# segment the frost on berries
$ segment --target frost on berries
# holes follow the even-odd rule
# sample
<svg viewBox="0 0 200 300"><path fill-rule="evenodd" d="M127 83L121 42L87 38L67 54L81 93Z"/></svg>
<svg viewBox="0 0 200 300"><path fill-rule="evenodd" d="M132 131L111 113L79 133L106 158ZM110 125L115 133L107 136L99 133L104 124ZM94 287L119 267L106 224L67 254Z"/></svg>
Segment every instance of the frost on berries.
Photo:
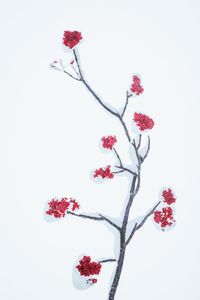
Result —
<svg viewBox="0 0 200 300"><path fill-rule="evenodd" d="M76 200L71 198L70 199L66 198L61 198L61 200L59 200L55 198L53 198L48 204L48 209L46 212L46 214L53 216L56 218L58 218L65 217L66 213L70 211L72 211L72 212L80 208L80 206Z"/></svg>
<svg viewBox="0 0 200 300"><path fill-rule="evenodd" d="M130 91L136 95L138 95L142 94L144 90L141 84L141 79L136 75L134 75L132 79L133 81L130 88Z"/></svg>
<svg viewBox="0 0 200 300"><path fill-rule="evenodd" d="M103 179L107 178L111 179L115 176L114 175L111 171L110 169L111 167L109 164L107 167L103 168L96 169L93 175L94 178L98 177L102 177Z"/></svg>
<svg viewBox="0 0 200 300"><path fill-rule="evenodd" d="M81 32L77 31L64 31L63 40L63 44L67 47L71 49L73 49L80 41L82 39Z"/></svg>
<svg viewBox="0 0 200 300"><path fill-rule="evenodd" d="M113 148L113 147L117 141L116 136L112 136L110 135L106 137L105 136L101 138L103 148L109 149L112 150Z"/></svg>
<svg viewBox="0 0 200 300"><path fill-rule="evenodd" d="M146 130L151 129L154 127L154 121L148 116L144 114L140 113L137 113L137 111L134 115L134 119L133 119L137 127L142 131Z"/></svg>

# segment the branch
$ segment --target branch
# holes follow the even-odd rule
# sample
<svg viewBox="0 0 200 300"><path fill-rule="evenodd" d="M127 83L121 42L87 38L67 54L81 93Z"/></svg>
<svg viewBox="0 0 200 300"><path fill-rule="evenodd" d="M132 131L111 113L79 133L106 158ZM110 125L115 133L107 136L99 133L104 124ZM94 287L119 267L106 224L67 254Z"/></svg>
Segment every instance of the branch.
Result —
<svg viewBox="0 0 200 300"><path fill-rule="evenodd" d="M115 167L120 169L123 170L119 172L121 172L126 171L132 174L133 175L137 174L135 173L129 169L125 167L121 166L115 166Z"/></svg>
<svg viewBox="0 0 200 300"><path fill-rule="evenodd" d="M132 144L135 150L136 155L138 160L138 169L141 163L141 157L138 152L138 149L136 145L135 139L134 138Z"/></svg>
<svg viewBox="0 0 200 300"><path fill-rule="evenodd" d="M106 217L100 214L99 215L100 217L114 227L118 230L121 231L121 228L116 224Z"/></svg>
<svg viewBox="0 0 200 300"><path fill-rule="evenodd" d="M135 174L132 179L132 181L130 191L128 203L127 203L123 219L122 227L121 231L123 236L125 240L126 228L128 221L130 210L133 202L134 196L135 185L136 183L137 175Z"/></svg>
<svg viewBox="0 0 200 300"><path fill-rule="evenodd" d="M120 121L125 131L127 138L130 143L131 140L130 135L127 128L125 123L122 118L122 117L118 112L114 111L107 106L100 98L95 92L89 85L86 81L81 70L79 59L75 49L73 51L75 59L79 72L81 79L81 80L85 86L94 97L99 103L102 107L103 107L109 112L113 115L117 117Z"/></svg>
<svg viewBox="0 0 200 300"><path fill-rule="evenodd" d="M73 51L75 59L77 65L81 80L86 87L95 98L100 104L103 107L112 114L116 116L117 118L119 115L119 113L114 111L111 109L105 104L104 104L100 98L89 85L84 78L84 77L81 70L80 63L78 57L78 56L75 49Z"/></svg>
<svg viewBox="0 0 200 300"><path fill-rule="evenodd" d="M126 242L126 246L128 245L136 231L140 229L151 215L153 214L155 210L159 205L161 202L160 200L153 208L143 219L140 223L141 224L138 224L136 223L133 228L130 235L129 236L129 237Z"/></svg>
<svg viewBox="0 0 200 300"><path fill-rule="evenodd" d="M126 101L124 106L123 111L121 115L121 117L122 119L124 115L127 107L128 105L129 98L132 97L132 94L129 94L127 90L126 97Z"/></svg>
<svg viewBox="0 0 200 300"><path fill-rule="evenodd" d="M122 160L121 159L116 149L113 147L113 149L119 161L120 165L121 166L116 166L114 167L118 168L122 170L118 172L112 172L116 174L119 173L126 171L132 174L132 175L136 174L134 172L127 168L123 166Z"/></svg>
<svg viewBox="0 0 200 300"><path fill-rule="evenodd" d="M123 127L127 138L130 143L131 139L131 138L128 130L126 124L120 115L116 116L118 117Z"/></svg>
<svg viewBox="0 0 200 300"><path fill-rule="evenodd" d="M111 225L120 231L121 229L120 227L109 219L104 216L100 214L99 213L99 217L86 215L84 214L77 214L73 212L68 212L68 214L70 214L74 216L83 218L88 219L94 220L97 221L105 221L109 223Z"/></svg>
<svg viewBox="0 0 200 300"><path fill-rule="evenodd" d="M121 167L123 167L122 161L116 149L113 147L113 149L119 161Z"/></svg>
<svg viewBox="0 0 200 300"><path fill-rule="evenodd" d="M139 134L139 141L137 147L137 149L139 149L141 144L142 136L143 135Z"/></svg>
<svg viewBox="0 0 200 300"><path fill-rule="evenodd" d="M88 216L90 215L81 214L77 214L73 212L68 212L68 214L70 214L74 216L83 218L88 219L99 221L103 221L104 219L102 217Z"/></svg>
<svg viewBox="0 0 200 300"><path fill-rule="evenodd" d="M143 162L146 158L147 157L150 150L150 136L148 136L148 145L147 150L144 156L142 157L141 158L141 162Z"/></svg>
<svg viewBox="0 0 200 300"><path fill-rule="evenodd" d="M122 173L126 171L122 169L123 170L111 172L114 174Z"/></svg>
<svg viewBox="0 0 200 300"><path fill-rule="evenodd" d="M143 219L139 225L137 226L136 230L138 230L142 227L149 217L153 214L155 210L159 205L161 202L160 200L153 208Z"/></svg>
<svg viewBox="0 0 200 300"><path fill-rule="evenodd" d="M115 262L118 260L114 259L106 259L104 260L98 261L100 263Z"/></svg>
<svg viewBox="0 0 200 300"><path fill-rule="evenodd" d="M64 67L61 59L60 58L59 62L63 72L65 73L72 78L78 81L82 81L80 80L82 79L74 77L73 75L66 71Z"/></svg>
<svg viewBox="0 0 200 300"><path fill-rule="evenodd" d="M136 222L133 228L129 237L126 242L126 247L128 245L132 238L134 234L137 229L137 224Z"/></svg>

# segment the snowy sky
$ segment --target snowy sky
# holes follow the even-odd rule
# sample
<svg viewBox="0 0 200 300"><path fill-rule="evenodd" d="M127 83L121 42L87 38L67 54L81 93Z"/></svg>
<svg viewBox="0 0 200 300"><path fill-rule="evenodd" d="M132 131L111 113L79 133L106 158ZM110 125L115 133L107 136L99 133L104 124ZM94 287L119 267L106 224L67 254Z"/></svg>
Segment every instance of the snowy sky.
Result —
<svg viewBox="0 0 200 300"><path fill-rule="evenodd" d="M142 77L145 93L131 102L125 118L131 132L131 119L135 111L145 112L153 118L156 124L151 134L151 151L143 166L141 188L132 211L132 218L142 215L157 201L160 189L164 186L173 186L178 198L176 209L177 226L172 231L161 233L150 220L135 237L128 249L125 264L116 299L195 300L200 299L199 226L199 212L200 208L199 193L199 103L200 95L199 88L200 52L199 27L200 5L198 0L138 1L133 0L115 1L70 0L44 1L9 0L0 2L1 28L1 102L0 117L1 145L0 149L1 203L0 217L1 229L1 242L0 299L5 300L22 300L107 299L108 290L115 264L105 264L98 284L89 290L79 291L73 285L72 270L77 258L86 253L96 259L114 256L114 239L111 231L104 224L68 217L58 222L46 222L43 214L47 201L56 196L73 196L81 203L82 212L100 212L118 219L126 199L128 182L126 177L119 177L104 184L96 184L90 179L91 171L95 168L116 162L112 154L106 154L99 149L99 140L103 135L116 134L119 140L119 150L124 160L129 163L128 149L122 129L116 120L100 108L81 84L48 67L54 59L70 59L63 51L61 43L63 30L80 30L84 38L79 50L83 69L88 80L101 97L118 110L124 105L126 91L130 84L132 73L139 73Z"/></svg>

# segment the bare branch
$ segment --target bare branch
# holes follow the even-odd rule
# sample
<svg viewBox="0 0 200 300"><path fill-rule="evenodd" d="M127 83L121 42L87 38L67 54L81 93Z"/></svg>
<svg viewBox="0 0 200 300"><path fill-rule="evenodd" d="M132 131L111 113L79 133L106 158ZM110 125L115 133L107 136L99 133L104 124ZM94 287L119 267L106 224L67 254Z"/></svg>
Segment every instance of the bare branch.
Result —
<svg viewBox="0 0 200 300"><path fill-rule="evenodd" d="M137 147L137 149L139 149L141 144L142 136L143 135L139 134L139 141Z"/></svg>
<svg viewBox="0 0 200 300"><path fill-rule="evenodd" d="M126 247L128 245L132 238L134 234L137 229L137 224L136 222L132 230L130 235L129 236L129 237L126 242Z"/></svg>
<svg viewBox="0 0 200 300"><path fill-rule="evenodd" d="M68 212L68 214L70 214L74 216L83 218L88 219L99 221L103 221L104 219L101 217L91 216L83 214L77 214L73 212Z"/></svg>
<svg viewBox="0 0 200 300"><path fill-rule="evenodd" d="M81 81L89 91L99 103L100 105L113 115L117 117L120 121L125 131L127 138L130 143L131 140L130 135L127 128L126 124L123 120L121 115L118 112L111 109L104 103L96 93L90 86L86 81L83 75L80 65L79 59L75 49L73 51L75 60L77 65L78 70L79 72ZM129 98L130 95L126 97Z"/></svg>
<svg viewBox="0 0 200 300"><path fill-rule="evenodd" d="M80 80L82 79L74 77L73 75L66 71L63 65L62 60L59 60L59 62L63 72L72 78L78 81L82 81Z"/></svg>
<svg viewBox="0 0 200 300"><path fill-rule="evenodd" d="M74 216L83 218L88 219L94 220L97 221L105 221L107 222L114 227L120 231L122 229L119 226L106 217L100 214L99 213L99 217L93 216L82 214L77 214L73 212L68 212L68 214L70 214Z"/></svg>
<svg viewBox="0 0 200 300"><path fill-rule="evenodd" d="M120 115L116 116L118 117L123 127L127 138L130 143L131 139L131 138L128 130L126 124Z"/></svg>
<svg viewBox="0 0 200 300"><path fill-rule="evenodd" d="M121 159L116 149L113 147L113 149L119 161L120 165L121 166L114 166L117 168L121 169L120 173L121 172L126 171L132 174L132 175L136 174L134 172L127 168L123 166L122 160ZM117 173L116 171L115 173Z"/></svg>
<svg viewBox="0 0 200 300"><path fill-rule="evenodd" d="M141 175L141 164L139 164L138 169L137 179L137 183L134 193L134 198L136 196L140 188L141 178L140 173Z"/></svg>
<svg viewBox="0 0 200 300"><path fill-rule="evenodd" d="M122 119L124 115L127 107L128 106L129 98L132 97L132 94L128 94L130 93L127 91L126 96L126 101L124 106L123 111L121 115L121 117Z"/></svg>
<svg viewBox="0 0 200 300"><path fill-rule="evenodd" d="M117 171L111 172L114 174L122 173L126 171L124 170L119 170L121 171Z"/></svg>
<svg viewBox="0 0 200 300"><path fill-rule="evenodd" d="M121 166L115 166L115 167L120 169L124 171L126 171L132 174L133 175L137 174L135 173L129 169L125 167Z"/></svg>
<svg viewBox="0 0 200 300"><path fill-rule="evenodd" d="M159 205L161 202L160 200L153 208L143 219L140 224L139 223L136 229L137 230L138 230L142 227L149 217L153 214L155 210Z"/></svg>
<svg viewBox="0 0 200 300"><path fill-rule="evenodd" d="M141 161L141 157L138 152L138 149L136 145L135 139L134 138L132 144L135 150L136 155L138 160L138 169L140 167Z"/></svg>
<svg viewBox="0 0 200 300"><path fill-rule="evenodd" d="M116 149L113 147L113 151L114 151L119 161L121 167L123 167L122 161Z"/></svg>
<svg viewBox="0 0 200 300"><path fill-rule="evenodd" d="M114 259L106 259L104 260L98 261L100 263L115 262L118 260Z"/></svg>
<svg viewBox="0 0 200 300"><path fill-rule="evenodd" d="M124 236L125 239L126 229L126 228L128 221L130 210L133 202L134 196L134 192L136 183L137 175L135 174L132 179L132 181L130 191L128 203L127 203L123 219L122 227L121 231L122 229L122 233Z"/></svg>
<svg viewBox="0 0 200 300"><path fill-rule="evenodd" d="M150 150L150 136L148 136L148 145L147 150L144 156L142 157L141 158L142 163L146 158L147 157Z"/></svg>
<svg viewBox="0 0 200 300"><path fill-rule="evenodd" d="M116 224L106 217L100 214L98 215L105 220L107 222L118 230L121 231L121 228Z"/></svg>
<svg viewBox="0 0 200 300"><path fill-rule="evenodd" d="M159 205L162 202L160 201L159 201L148 214L146 214L142 221L141 220L140 224L138 224L136 223L133 228L130 235L129 236L128 240L126 241L126 245L128 245L128 244L131 240L136 231L140 229L145 223L149 217L153 214L155 210Z"/></svg>
<svg viewBox="0 0 200 300"><path fill-rule="evenodd" d="M81 80L85 86L95 98L100 104L102 106L108 111L112 114L116 116L117 118L119 115L119 113L114 111L111 109L104 103L102 101L100 98L95 92L89 85L86 81L84 77L83 76L81 69L80 64L78 57L78 56L75 49L73 51L75 59L79 72Z"/></svg>

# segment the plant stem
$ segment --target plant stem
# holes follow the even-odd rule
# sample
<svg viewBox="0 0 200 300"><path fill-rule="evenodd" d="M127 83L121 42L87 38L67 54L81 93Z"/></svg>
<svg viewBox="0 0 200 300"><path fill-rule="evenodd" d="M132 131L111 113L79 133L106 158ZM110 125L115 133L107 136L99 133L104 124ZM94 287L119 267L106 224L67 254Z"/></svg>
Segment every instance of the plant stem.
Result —
<svg viewBox="0 0 200 300"><path fill-rule="evenodd" d="M117 289L121 275L124 262L125 255L126 249L126 231L129 215L133 200L136 194L134 191L135 191L136 180L138 176L139 175L134 175L132 181L131 187L130 189L129 200L126 207L125 213L123 219L122 228L120 234L120 250L117 267L111 287L109 295L109 300L114 300L114 299Z"/></svg>
<svg viewBox="0 0 200 300"><path fill-rule="evenodd" d="M116 271L114 277L109 294L109 300L114 300L117 289L121 275L124 262L126 247L125 241L125 237L124 232L121 232L120 235L120 252L117 265Z"/></svg>
<svg viewBox="0 0 200 300"><path fill-rule="evenodd" d="M114 300L117 289L121 275L125 258L126 248L128 244L132 238L135 232L141 228L149 217L154 211L159 204L159 203L147 214L139 225L136 223L127 241L126 240L126 236L127 226L132 205L134 199L138 192L140 188L140 183L141 165L147 156L149 152L150 148L150 139L148 136L148 144L146 153L143 158L139 155L139 150L141 143L141 134L139 137L139 141L137 147L135 140L131 141L131 137L125 122L124 123L123 117L128 105L130 95L127 91L126 98L126 102L122 114L112 109L102 101L100 97L96 93L90 86L85 79L80 65L79 56L75 49L73 51L80 78L74 78L74 79L81 81L87 89L93 96L102 107L111 114L118 118L125 131L125 134L129 142L134 147L138 162L137 166L138 168L138 172L137 174L128 169L124 167L118 153L114 147L113 149L119 161L120 166L116 168L122 169L118 172L112 172L117 173L127 171L132 174L132 179L131 186L129 194L129 198L124 214L122 222L122 227L120 227L109 219L99 214L99 217L80 214L70 213L73 215L84 218L101 221L104 220L118 230L120 235L120 247L119 256L117 261L117 265L112 284L110 289L109 296L109 300ZM113 259L109 259L100 262L116 261ZM70 77L74 77L72 75L67 73Z"/></svg>

